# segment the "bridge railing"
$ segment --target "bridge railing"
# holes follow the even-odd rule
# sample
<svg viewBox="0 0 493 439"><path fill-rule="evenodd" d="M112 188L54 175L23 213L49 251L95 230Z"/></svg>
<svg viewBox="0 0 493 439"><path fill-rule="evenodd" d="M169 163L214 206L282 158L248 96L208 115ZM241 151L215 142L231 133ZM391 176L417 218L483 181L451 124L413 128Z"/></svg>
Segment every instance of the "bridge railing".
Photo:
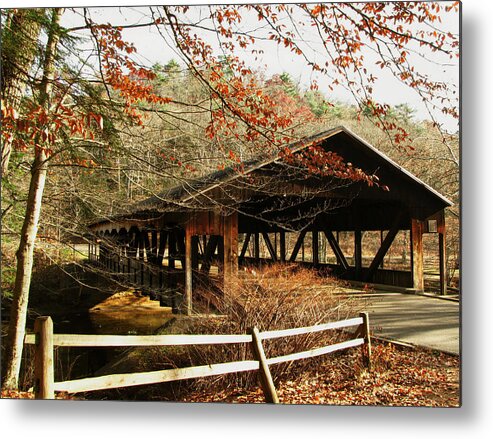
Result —
<svg viewBox="0 0 493 439"><path fill-rule="evenodd" d="M25 335L25 343L35 345L34 365L35 373L35 397L39 399L54 399L56 391L74 393L151 384L240 372L258 370L260 382L267 402L274 403L279 402L270 371L269 366L280 363L314 357L361 345L363 358L367 368L371 368L371 344L368 313L364 312L355 318L307 327L260 332L254 326L248 334L174 335L118 335L54 334L52 318L46 316L37 318L35 322L34 333ZM255 359L145 372L117 374L54 382L54 346L79 347L111 347L199 345L233 344L250 342ZM330 330L347 328L353 326L357 327L353 337L349 340L308 350L270 358L266 357L262 341Z"/></svg>

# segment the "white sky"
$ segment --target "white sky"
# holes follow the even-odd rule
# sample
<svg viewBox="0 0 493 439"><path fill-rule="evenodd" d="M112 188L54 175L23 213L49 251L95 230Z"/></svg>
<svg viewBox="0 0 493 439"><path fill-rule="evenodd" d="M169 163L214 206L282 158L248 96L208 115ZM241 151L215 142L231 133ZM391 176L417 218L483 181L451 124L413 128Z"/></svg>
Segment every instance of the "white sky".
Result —
<svg viewBox="0 0 493 439"><path fill-rule="evenodd" d="M289 72L295 80L299 80L302 88L307 88L314 77L310 69L305 66L300 57L272 42L264 44L258 43L264 51L263 57L258 60L252 59L252 55L245 53L244 57L252 68L263 69L268 77L276 73ZM377 66L372 65L373 54L368 54L367 59L367 68L378 76L380 80L374 85L374 96L377 101L394 105L405 103L416 109L416 119L428 119L429 115L420 98L415 91L395 80L390 73L383 71ZM124 29L124 38L134 43L141 61L150 65L156 62L164 64L172 58L179 58L171 46L167 45L154 28ZM144 2L135 2L136 7L122 7L96 8L90 11L94 21L109 22L122 25L148 21L148 7L137 7ZM453 84L456 88L458 97L459 71L459 60L445 60L447 65L442 65L426 61L415 55L412 61L420 71L430 74L432 79L439 80ZM340 87L329 93L327 87L328 81L322 77L316 77L322 92L332 99L350 103L354 103L348 91ZM445 116L440 112L433 112L434 117L450 132L458 132L458 121L449 116ZM455 34L459 34L459 14L451 13L439 27ZM216 39L212 38L207 42L217 48ZM74 18L68 15L65 20L70 23ZM325 59L319 56L320 64L324 63ZM435 53L433 61L440 62ZM318 36L314 35L313 42L317 41ZM311 48L317 50L314 42Z"/></svg>
<svg viewBox="0 0 493 439"><path fill-rule="evenodd" d="M137 0L130 2L100 2L88 0L82 3L78 1L63 1L53 0L49 2L35 2L23 1L22 6L41 5L75 7L96 5L109 7L96 7L91 10L91 15L96 21L109 22L122 25L148 21L145 16L148 11L147 5L154 3ZM299 80L302 88L308 88L311 79L315 79L310 69L305 66L299 56L294 54L272 42L263 45L264 57L255 61L249 53L244 56L251 68L264 70L268 77L275 73L289 72L295 80ZM420 98L415 91L399 83L391 75L372 65L372 54L367 57L367 69L378 75L379 80L374 87L374 96L378 102L394 105L406 103L416 110L416 119L429 119L427 111ZM158 34L155 28L139 28L124 31L124 38L134 43L140 60L144 63L151 65L157 62L164 64L172 58L179 59L172 47L168 46ZM416 56L412 61L420 71L428 73L435 80L442 80L456 86L458 96L459 75L459 62L454 60L452 66L447 59L447 66L427 62ZM354 103L348 91L340 87L329 93L327 89L328 80L316 76L321 91L331 99L350 103ZM451 13L439 27L455 34L459 34L459 15ZM458 128L458 121L449 116L445 116L439 112L434 112L434 116L449 132L456 132ZM68 12L64 18L64 24L71 25L77 23L82 24L81 19ZM0 0L1 7L19 6L19 2L7 0ZM325 63L325 58L319 58L321 64ZM196 4L201 2L188 1L188 4ZM316 46L312 45L312 49L316 50ZM210 44L216 43L211 39ZM438 61L435 54L433 59ZM124 7L126 3L132 5ZM318 40L315 35L313 41Z"/></svg>

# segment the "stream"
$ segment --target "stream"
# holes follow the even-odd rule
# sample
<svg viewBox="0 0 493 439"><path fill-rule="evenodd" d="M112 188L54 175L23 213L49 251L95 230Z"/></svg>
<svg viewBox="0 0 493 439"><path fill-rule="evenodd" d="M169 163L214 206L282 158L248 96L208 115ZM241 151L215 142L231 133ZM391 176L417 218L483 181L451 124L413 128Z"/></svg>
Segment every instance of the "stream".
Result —
<svg viewBox="0 0 493 439"><path fill-rule="evenodd" d="M152 301L147 297L134 292L123 292L114 294L91 308L85 312L78 312L65 315L54 322L55 333L80 334L142 335L152 335L168 321L174 317L170 308L159 306L159 301ZM55 349L55 372L57 381L69 380L93 375L100 369L126 349L127 348L86 348L64 347Z"/></svg>

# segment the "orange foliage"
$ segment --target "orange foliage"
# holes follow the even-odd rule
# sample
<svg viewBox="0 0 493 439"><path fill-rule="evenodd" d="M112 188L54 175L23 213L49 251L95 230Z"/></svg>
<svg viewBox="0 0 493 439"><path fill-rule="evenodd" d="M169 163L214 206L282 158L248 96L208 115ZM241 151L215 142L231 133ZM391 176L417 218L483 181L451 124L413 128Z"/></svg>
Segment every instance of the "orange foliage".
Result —
<svg viewBox="0 0 493 439"><path fill-rule="evenodd" d="M433 24L440 22L442 14L458 10L460 2L441 4L437 2L369 2L362 3L218 5L209 9L209 19L219 39L221 58L216 57L212 45L196 34L195 25L186 21L189 6L165 6L163 16L153 18L153 25L166 27L193 73L208 89L212 98L210 120L204 132L209 139L234 138L261 150L270 147L280 148L292 139L295 125L312 117L309 109L284 92L266 93L264 84L237 55L238 48L251 51L252 56L260 53L257 43L260 39L269 40L299 56L313 72L325 75L330 79L329 89L344 83L357 101L363 114L372 116L383 130L387 131L396 145L408 141L408 132L385 118L390 107L373 101L372 94L377 77L367 71L364 48L371 45L377 55L376 65L393 73L401 82L418 91L424 100L439 99L442 113L458 117L456 105L446 96L447 86L415 70L409 61L413 44L452 58L456 57L459 44L456 36L439 30ZM104 82L108 92L115 91L123 102L123 112L134 122L143 126L142 114L138 110L138 105L144 103L155 107L171 103L172 99L155 92L152 83L156 76L152 70L138 65L132 58L136 51L134 45L123 40L122 28L106 24L97 24L88 19L87 23L96 43ZM3 129L2 136L20 150L26 150L30 147L41 148L50 155L62 129L73 135L94 139L96 131L104 129L102 115L74 109L63 104L62 97L54 96L50 112L32 103L21 116L2 104ZM340 157L320 153L315 148L299 159L312 172L331 169L332 174L344 178L373 180L371 176L361 177L361 171L344 164ZM321 65L311 58L297 31L307 27L317 30L328 59ZM242 32L239 26L247 13L258 19L262 33ZM310 89L316 90L318 85L314 76ZM230 157L231 161L237 162L237 157Z"/></svg>

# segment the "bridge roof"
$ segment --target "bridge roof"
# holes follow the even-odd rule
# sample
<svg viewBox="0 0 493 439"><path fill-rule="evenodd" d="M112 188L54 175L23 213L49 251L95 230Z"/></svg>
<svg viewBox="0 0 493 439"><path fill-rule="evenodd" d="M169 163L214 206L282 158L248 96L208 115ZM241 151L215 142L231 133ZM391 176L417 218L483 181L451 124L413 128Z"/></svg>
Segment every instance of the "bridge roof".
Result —
<svg viewBox="0 0 493 439"><path fill-rule="evenodd" d="M326 150L337 153L348 162L370 174L376 174L382 183L389 187L389 192L376 187L362 187L363 183L359 183L357 191L351 196L381 205L398 202L407 207L413 217L423 219L451 205L452 202L363 139L343 126L339 126L306 138L286 146L294 153L300 152L314 143L321 144ZM155 215L160 213L189 211L195 209L207 209L221 204L220 200L224 200L224 194L233 188L237 189L241 181L250 175L254 175L267 169L274 170L284 160L277 154L276 156L261 156L245 162L241 172L231 167L210 174L198 179L184 182L130 206L127 213L95 222L92 226L108 222L134 218L144 218L148 215ZM282 174L278 180L282 182Z"/></svg>

